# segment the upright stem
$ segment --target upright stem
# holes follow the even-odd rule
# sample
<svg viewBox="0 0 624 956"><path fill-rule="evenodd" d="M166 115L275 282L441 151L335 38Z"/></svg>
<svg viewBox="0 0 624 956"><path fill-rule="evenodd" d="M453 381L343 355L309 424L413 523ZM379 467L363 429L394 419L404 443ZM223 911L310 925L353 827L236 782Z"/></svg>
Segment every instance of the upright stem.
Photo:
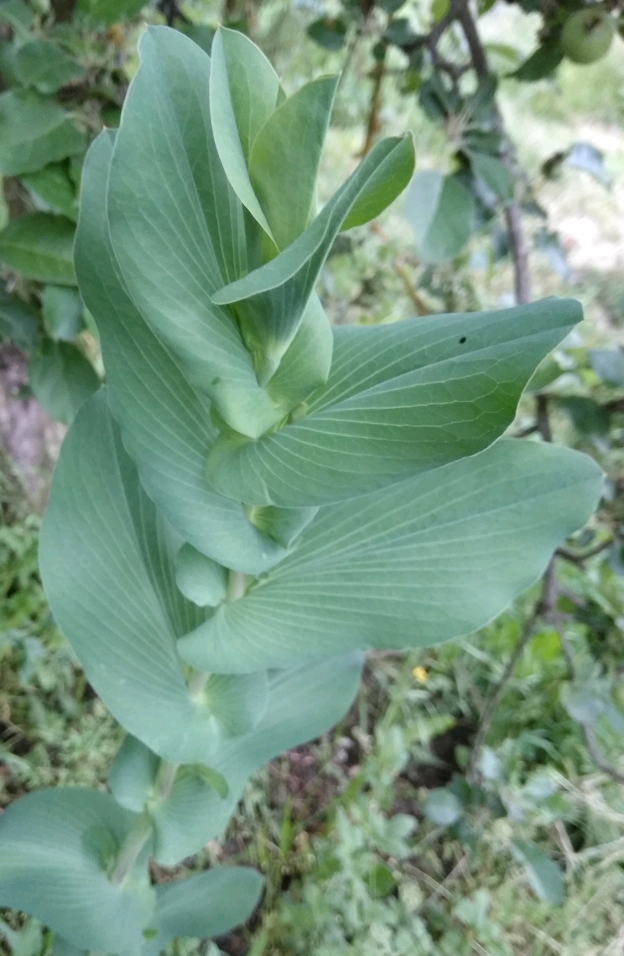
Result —
<svg viewBox="0 0 624 956"><path fill-rule="evenodd" d="M226 601L233 601L243 597L247 586L247 576L242 573L230 570L229 572L226 597Z"/></svg>
<svg viewBox="0 0 624 956"><path fill-rule="evenodd" d="M119 886L124 883L153 832L153 825L149 812L145 809L138 818L121 846L115 866L110 878L113 884ZM164 800L171 792L179 766L179 764L161 759L156 779L155 796L160 800Z"/></svg>
<svg viewBox="0 0 624 956"><path fill-rule="evenodd" d="M110 878L113 884L119 886L124 883L153 831L151 818L147 811L143 811L128 834L120 850L115 867Z"/></svg>

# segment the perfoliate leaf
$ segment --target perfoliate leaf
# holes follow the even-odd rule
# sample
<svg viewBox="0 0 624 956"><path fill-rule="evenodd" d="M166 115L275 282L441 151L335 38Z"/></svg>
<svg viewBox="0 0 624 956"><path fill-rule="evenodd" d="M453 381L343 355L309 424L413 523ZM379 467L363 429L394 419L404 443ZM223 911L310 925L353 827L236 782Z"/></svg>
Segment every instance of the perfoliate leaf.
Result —
<svg viewBox="0 0 624 956"><path fill-rule="evenodd" d="M77 347L67 342L56 342L44 338L40 351L31 358L28 367L30 387L36 399L51 419L70 425L82 405L100 386L100 380L92 365Z"/></svg>
<svg viewBox="0 0 624 956"><path fill-rule="evenodd" d="M512 423L520 396L538 363L582 317L576 301L550 299L511 310L418 318L387 326L336 328L332 370L326 385L309 396L298 420L253 443L242 436L221 434L208 456L208 476L215 489L252 505L272 505L285 508L310 507L354 496L486 448Z"/></svg>
<svg viewBox="0 0 624 956"><path fill-rule="evenodd" d="M208 695L190 696L176 651L176 638L201 622L207 613L185 599L175 584L174 558L182 542L156 511L138 481L136 471L125 452L102 390L83 405L64 441L40 537L40 568L55 620L78 654L88 679L121 724L156 753L176 763L209 763L228 733L226 725L235 719L235 705L229 700L227 717L221 726L217 706L213 710ZM249 708L243 685L239 682L240 719L245 721Z"/></svg>
<svg viewBox="0 0 624 956"><path fill-rule="evenodd" d="M143 812L148 797L154 784L160 763L160 758L152 751L130 734L127 734L115 757L108 776L108 784L113 795L118 804L126 809L138 814Z"/></svg>
<svg viewBox="0 0 624 956"><path fill-rule="evenodd" d="M514 840L512 844L512 851L516 860L524 865L529 883L538 898L553 905L561 905L565 898L565 890L561 871L557 864L533 842L524 840Z"/></svg>
<svg viewBox="0 0 624 956"><path fill-rule="evenodd" d="M85 76L85 70L67 53L60 47L55 44L45 40L34 40L19 47L14 58L13 66L22 85L28 87L32 87L42 94L53 94L68 82L82 80Z"/></svg>
<svg viewBox="0 0 624 956"><path fill-rule="evenodd" d="M365 224L380 215L403 191L408 185L414 171L415 157L413 137L407 136L402 141L400 148L390 154L387 161L380 166L355 204L341 227L343 231Z"/></svg>
<svg viewBox="0 0 624 956"><path fill-rule="evenodd" d="M137 466L142 483L165 517L188 543L223 565L253 575L273 564L285 551L274 542L258 532L246 516L241 505L211 492L205 473L206 456L216 436L205 397L190 384L175 356L161 343L134 304L120 278L109 240L105 211L107 179L113 136L110 132L101 134L92 145L84 165L81 210L75 250L76 267L83 297L98 326L112 411L120 423L124 444ZM291 378L283 384L296 388L296 374L293 368ZM322 316L331 338L331 333L321 308Z"/></svg>
<svg viewBox="0 0 624 956"><path fill-rule="evenodd" d="M287 99L271 114L254 139L249 157L249 174L254 191L266 216L278 249L283 249L295 240L305 229L315 212L317 179L321 153L328 126L338 81L338 77L322 77L303 86L292 96Z"/></svg>
<svg viewBox="0 0 624 956"><path fill-rule="evenodd" d="M224 599L227 587L227 570L216 562L207 557L189 544L184 544L176 556L175 561L175 579L177 587L186 598L201 607L215 607Z"/></svg>
<svg viewBox="0 0 624 956"><path fill-rule="evenodd" d="M74 946L73 944L61 936L55 933L52 948L52 956L88 956L88 951L82 948Z"/></svg>
<svg viewBox="0 0 624 956"><path fill-rule="evenodd" d="M404 151L404 138L385 139L377 144L302 234L275 258L237 281L227 285L212 296L212 301L218 305L235 304L237 314L243 326L246 343L251 350L258 353L259 379L269 381L298 329L317 280L335 238L354 205L378 179L381 169L387 164L394 165L395 153Z"/></svg>
<svg viewBox="0 0 624 956"><path fill-rule="evenodd" d="M130 877L123 887L114 885L108 880L108 869L112 862L110 854L118 851L134 822L135 816L117 805L106 793L75 787L35 791L11 804L0 817L0 905L19 909L37 918L77 947L124 954L138 952L143 941L142 930L154 913L155 894L147 882L146 875Z"/></svg>
<svg viewBox="0 0 624 956"><path fill-rule="evenodd" d="M181 858L195 853L210 840L222 833L235 809L248 778L264 763L283 751L314 738L336 723L348 709L356 692L360 677L362 656L357 653L345 657L324 659L303 667L273 672L269 679L267 708L259 723L249 734L224 739L218 753L211 762L211 768L226 779L230 792L226 799L222 799L215 790L196 775L186 773L178 774L169 797L151 809L157 835L153 858L165 865L173 865Z"/></svg>
<svg viewBox="0 0 624 956"><path fill-rule="evenodd" d="M73 261L74 224L64 217L45 213L34 213L24 215L12 220L0 234L0 258L11 268L27 277L41 282L63 285L76 285L76 280Z"/></svg>
<svg viewBox="0 0 624 956"><path fill-rule="evenodd" d="M359 648L401 648L425 646L470 633L486 624L539 577L558 543L587 520L600 496L602 475L593 461L568 449L506 440L478 454L346 503L323 509L299 539L297 549L238 600L222 605L207 622L177 643L183 659L200 669L241 672L310 659L335 651Z"/></svg>
<svg viewBox="0 0 624 956"><path fill-rule="evenodd" d="M313 292L305 310L298 331L282 359L278 369L267 386L267 391L276 403L284 403L290 408L295 408L310 395L312 391L326 382L330 371L333 348L333 332L325 312L317 294Z"/></svg>
<svg viewBox="0 0 624 956"><path fill-rule="evenodd" d="M111 162L108 190L108 214L111 240L127 292L151 329L175 357L189 383L211 399L227 424L255 438L278 421L289 410L275 405L258 382L250 354L244 346L237 324L227 310L212 303L213 293L248 269L243 211L221 165L211 130L209 69L211 59L188 38L165 27L148 28L140 40L141 65L127 95Z"/></svg>
<svg viewBox="0 0 624 956"><path fill-rule="evenodd" d="M50 285L45 287L42 294L43 316L47 331L51 338L55 340L70 341L78 336L85 328L83 313L83 303L77 290L71 288Z"/></svg>
<svg viewBox="0 0 624 956"><path fill-rule="evenodd" d="M58 105L32 91L9 91L0 95L0 175L16 175L37 171L48 164L79 153L84 149L85 138L71 122L66 112Z"/></svg>
<svg viewBox="0 0 624 956"><path fill-rule="evenodd" d="M223 935L247 920L252 914L260 899L264 882L263 877L251 868L230 866L210 870L168 883L160 885L156 890L157 898L155 915L150 925L157 933L141 950L140 956L157 956L170 939L187 937L205 939Z"/></svg>
<svg viewBox="0 0 624 956"><path fill-rule="evenodd" d="M267 59L249 39L237 31L222 28L216 33L211 52L210 81L210 108L212 128L218 153L231 185L239 199L270 237L271 229L252 185L248 169L252 146L259 132L276 108L280 98L280 86L278 77Z"/></svg>
<svg viewBox="0 0 624 956"><path fill-rule="evenodd" d="M474 202L472 196L455 176L446 176L431 169L416 173L408 190L406 204L406 215L415 233L417 253L424 262L438 263L452 258L460 252L470 236L474 213Z"/></svg>
<svg viewBox="0 0 624 956"><path fill-rule="evenodd" d="M201 696L210 712L228 737L235 737L252 732L266 711L268 695L268 679L265 670L253 674L241 675L215 674L211 675L204 688Z"/></svg>

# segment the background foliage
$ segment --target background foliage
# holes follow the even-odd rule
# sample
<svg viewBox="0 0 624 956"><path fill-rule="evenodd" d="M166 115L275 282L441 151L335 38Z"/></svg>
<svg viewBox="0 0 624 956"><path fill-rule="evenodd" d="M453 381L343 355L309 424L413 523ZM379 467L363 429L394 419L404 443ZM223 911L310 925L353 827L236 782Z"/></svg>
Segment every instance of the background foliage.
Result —
<svg viewBox="0 0 624 956"><path fill-rule="evenodd" d="M223 842L210 844L192 866L214 861L252 863L268 875L267 897L250 927L217 942L222 952L264 954L552 953L621 953L620 908L624 899L623 710L621 635L624 601L621 552L624 371L622 352L622 95L624 46L615 39L606 58L583 68L560 56L561 24L581 3L538 5L481 4L480 36L499 83L496 97L507 134L492 111L494 89L474 84L457 99L445 62L462 63L469 54L459 30L446 33L440 46L418 43L450 14L450 4L288 6L275 1L258 5L226 1L223 10L198 3L143 11L149 22L171 22L208 46L218 19L247 29L286 76L291 92L309 77L344 68L322 179L326 199L378 134L415 130L421 188L438 198L430 219L407 225L400 205L374 224L338 241L322 278L322 296L334 323L387 321L408 315L500 306L528 293L518 286L518 256L528 255L534 295L567 291L583 299L588 319L541 370L524 400L513 434L532 432L590 452L608 472L610 490L596 521L560 554L542 586L472 640L420 654L374 656L353 711L333 733L274 762L254 779ZM0 245L6 287L0 297L1 336L29 354L29 387L51 416L67 423L100 378L94 329L76 294L70 255L80 162L85 143L105 124L114 125L135 60L140 5L98 0L69 9L2 1L0 153L6 207ZM120 733L92 692L50 619L37 578L37 517L29 514L16 469L7 462L4 472L1 576L0 799L5 805L21 793L52 783L102 785ZM7 913L0 929L14 954L44 953L50 943L37 925ZM545 64L527 79L507 78L546 46ZM517 205L526 249L515 248L509 205ZM445 209L453 210L451 234L441 226ZM157 866L153 878L164 882L171 874ZM480 728L486 730L484 747L475 753Z"/></svg>

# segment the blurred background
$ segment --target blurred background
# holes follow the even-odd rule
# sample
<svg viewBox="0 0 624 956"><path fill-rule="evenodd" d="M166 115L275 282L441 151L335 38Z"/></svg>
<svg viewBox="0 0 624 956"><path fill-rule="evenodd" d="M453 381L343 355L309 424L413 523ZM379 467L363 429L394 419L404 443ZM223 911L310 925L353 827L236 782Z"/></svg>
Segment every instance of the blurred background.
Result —
<svg viewBox="0 0 624 956"><path fill-rule="evenodd" d="M37 572L37 535L54 463L66 426L103 376L95 324L82 305L73 274L72 245L79 200L80 168L86 145L104 125L117 126L127 86L138 66L136 44L146 23L169 23L208 50L219 22L247 32L273 62L288 94L321 73L342 73L322 169L320 203L330 196L380 136L413 132L418 173L407 192L378 220L338 237L322 276L319 292L333 323L386 323L410 316L503 307L553 294L577 297L584 307L585 321L539 369L525 394L511 435L579 447L598 459L608 476L604 501L593 522L557 553L542 582L491 626L466 640L414 654L371 654L357 702L336 730L273 761L254 777L227 832L186 868L236 861L250 863L267 874L266 898L249 925L212 944L173 944L172 953L242 956L624 956L624 351L624 41L619 34L620 3L585 4L580 0L481 0L473 6L462 0L201 0L144 5L142 0L0 0L0 547L0 808L30 789L58 784L102 786L122 733L97 699L50 617ZM51 944L41 926L5 911L0 922L0 954L41 956ZM153 880L169 880L174 872L153 866Z"/></svg>

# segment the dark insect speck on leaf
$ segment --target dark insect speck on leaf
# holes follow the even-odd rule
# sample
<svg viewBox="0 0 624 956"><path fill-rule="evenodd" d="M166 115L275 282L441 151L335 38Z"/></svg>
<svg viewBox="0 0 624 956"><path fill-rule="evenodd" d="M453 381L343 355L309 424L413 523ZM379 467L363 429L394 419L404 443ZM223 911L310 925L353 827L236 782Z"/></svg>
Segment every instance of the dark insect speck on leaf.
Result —
<svg viewBox="0 0 624 956"><path fill-rule="evenodd" d="M459 340L459 344L464 344L467 340L466 336L462 336Z"/></svg>

